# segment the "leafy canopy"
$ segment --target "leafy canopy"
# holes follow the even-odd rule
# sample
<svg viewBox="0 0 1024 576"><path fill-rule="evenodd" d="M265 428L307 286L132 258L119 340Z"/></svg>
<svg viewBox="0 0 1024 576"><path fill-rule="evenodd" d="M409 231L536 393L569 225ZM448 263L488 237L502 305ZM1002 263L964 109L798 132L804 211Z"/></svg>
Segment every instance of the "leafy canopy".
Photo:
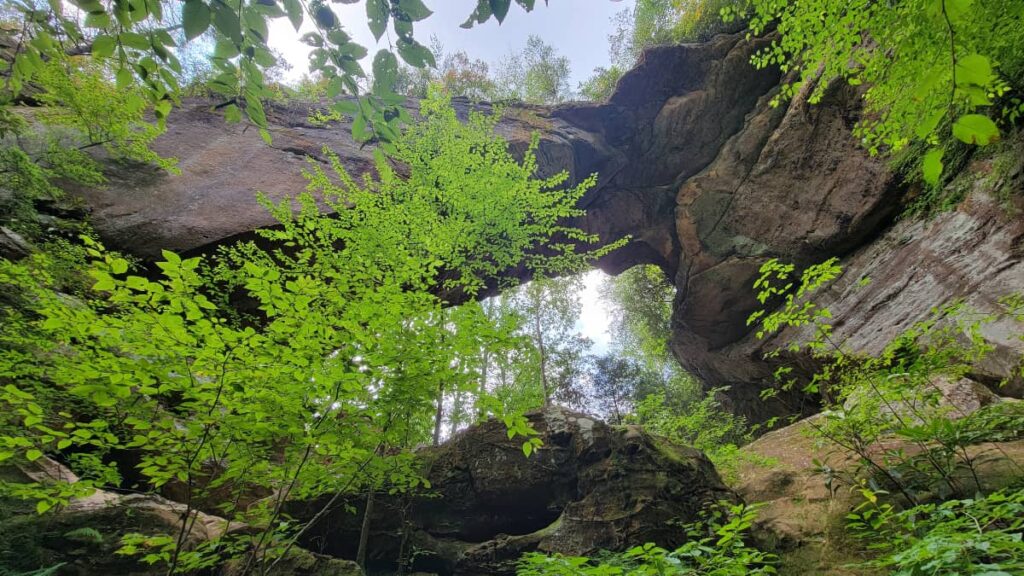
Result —
<svg viewBox="0 0 1024 576"><path fill-rule="evenodd" d="M373 84L365 88L359 83L368 76L360 62L369 51L351 39L332 3L321 0L248 1L244 0L74 0L70 2L17 0L12 5L22 21L13 61L5 62L4 91L0 106L5 106L30 86L48 61L62 58L69 53L89 53L97 63L111 68L120 88L139 87L161 124L180 96L179 80L183 72L178 50L204 37L213 41L212 78L208 87L225 99L224 114L233 121L245 116L260 128L263 138L270 140L263 101L270 96L266 80L267 71L278 63L268 44L271 22L286 19L296 31L310 29L300 37L310 47L309 70L325 77L329 98L345 92L363 95L355 109L342 101L336 111L358 117L370 130L362 139L374 136L387 141L397 139L401 120L396 115L401 98L392 91L400 59L417 69L436 65L432 52L414 38L414 25L433 14L422 0L363 0L370 30L378 41L387 35L388 47L376 53L372 63ZM512 0L481 0L463 27L496 19L499 23L506 19ZM534 8L535 0L515 0L527 12ZM361 0L340 0L340 4L358 4ZM174 39L180 29L185 36Z"/></svg>
<svg viewBox="0 0 1024 576"><path fill-rule="evenodd" d="M953 139L969 144L985 146L1001 136L996 120L1016 121L1024 109L1012 92L1019 92L1024 71L1024 5L1019 2L993 2L974 0L910 0L890 2L831 0L750 0L721 10L726 19L748 18L751 34L775 33L776 40L752 59L757 67L779 66L792 77L776 99L776 103L806 88L811 102L819 102L835 79L865 86L864 99L867 113L854 130L871 153L899 151L915 141L930 147L922 160L922 175L929 184L937 184L943 171L943 144Z"/></svg>

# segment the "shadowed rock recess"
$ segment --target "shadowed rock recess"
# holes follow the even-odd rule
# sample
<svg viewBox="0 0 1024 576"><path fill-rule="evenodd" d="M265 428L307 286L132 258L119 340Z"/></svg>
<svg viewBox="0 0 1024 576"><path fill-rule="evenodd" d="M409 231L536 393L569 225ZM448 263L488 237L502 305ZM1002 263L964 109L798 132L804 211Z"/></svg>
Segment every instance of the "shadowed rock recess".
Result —
<svg viewBox="0 0 1024 576"><path fill-rule="evenodd" d="M1019 204L1024 183L1019 163L998 175L984 162L969 165L956 185L967 188L969 198L957 210L928 221L894 223L905 193L880 159L869 157L850 132L859 117L858 94L847 86L833 86L816 106L807 103L808 86L790 102L774 108L769 104L781 80L778 70L754 70L748 59L769 40L722 34L705 43L654 48L622 79L608 103L510 108L498 129L520 150L532 131L540 132L539 168L545 175L566 169L574 179L598 172L599 184L581 202L589 212L577 225L610 241L631 234L631 243L597 264L612 274L643 262L659 265L678 288L674 306L672 350L681 363L709 387L728 386L727 405L756 421L795 411L800 399L783 397L763 403L757 395L770 382L776 366L762 359L766 346L784 345L801 335L795 331L762 343L745 322L751 312L760 308L751 285L764 261L774 257L802 266L840 255L846 273L826 294L840 340L853 351L872 352L937 306L961 297L984 311L992 310L999 297L1024 286L1021 246L1024 222L1000 197ZM304 190L302 171L308 161L322 161L324 144L334 150L354 174L371 169L371 151L354 143L344 122L325 128L307 123L307 106L271 107L273 146L266 146L252 130L225 124L209 102L191 101L170 117L167 133L156 142L157 152L180 159L180 177L138 167L110 167L111 184L105 188L78 191L92 209L96 229L110 246L144 257L158 254L160 249L200 252L274 222L255 199L258 190L275 199ZM1024 346L1004 324L984 329L997 349L975 377L989 384L1011 375ZM1019 378L1001 393L1021 394ZM456 101L461 111L488 106ZM808 358L795 358L796 364L812 371ZM1019 141L1011 151L1021 158Z"/></svg>
<svg viewBox="0 0 1024 576"><path fill-rule="evenodd" d="M674 548L686 539L678 524L696 521L701 510L712 503L735 498L720 480L711 463L700 452L655 438L636 426L613 427L581 414L554 407L527 416L545 444L527 460L522 451L522 439L508 439L505 425L496 419L471 427L444 444L419 451L431 489L414 496L378 494L375 498L367 554L368 573L395 574L400 557L406 559L408 569L444 575L475 576L515 574L515 563L525 551L543 551L585 556L603 549L621 549L647 541ZM365 506L363 499L337 504L307 532L302 543L305 548L334 557L355 558ZM324 501L291 504L289 515L308 521L324 507Z"/></svg>

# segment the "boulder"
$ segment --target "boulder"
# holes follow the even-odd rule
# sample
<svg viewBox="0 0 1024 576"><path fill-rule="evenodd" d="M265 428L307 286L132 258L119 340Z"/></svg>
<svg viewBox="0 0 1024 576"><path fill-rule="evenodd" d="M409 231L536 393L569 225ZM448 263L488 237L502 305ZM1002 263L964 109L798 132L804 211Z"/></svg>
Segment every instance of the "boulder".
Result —
<svg viewBox="0 0 1024 576"><path fill-rule="evenodd" d="M853 391L844 403L844 410L853 410L866 399L870 402L871 409L880 410L883 415L897 417L901 421L910 424L919 424L926 418L934 418L940 416L954 420L963 418L986 406L1004 401L988 388L981 384L968 378L954 378L938 375L928 379L920 385L920 393L911 398L901 395L896 395L883 401L877 400L874 392L868 388Z"/></svg>
<svg viewBox="0 0 1024 576"><path fill-rule="evenodd" d="M524 552L538 551L587 556L601 549L619 550L650 541L669 547L680 545L686 537L677 524L695 521L704 507L720 500L734 500L734 496L722 483L712 465L699 451L670 444L634 426L610 426L585 415L554 407L528 415L544 444L529 457L523 455L522 438L509 439L503 422L491 420L469 428L442 445L419 451L432 489L409 497L377 494L371 518L367 559L369 572L392 573L405 556L408 569L447 575L489 575L514 574L516 561ZM339 557L354 559L365 507L362 498L353 498L329 513L306 533L302 543L307 549ZM309 519L325 505L322 500L295 504L288 512L300 519Z"/></svg>
<svg viewBox="0 0 1024 576"><path fill-rule="evenodd" d="M118 555L124 534L135 533L151 536L177 536L186 510L185 505L156 495L136 494L120 494L103 490L90 490L87 496L75 498L63 509L43 515L37 514L31 503L9 498L0 501L0 575L28 574L53 567L55 576L163 576L168 571L164 563L149 564L142 561L140 555ZM362 576L362 570L353 562L319 555L296 547L268 574L272 576ZM63 465L45 456L32 462L0 467L0 482L52 484L58 482L74 484L79 478ZM245 530L245 526L199 511L185 543L185 549L192 549L201 544L229 533ZM241 573L238 562L230 561L203 574L235 576Z"/></svg>
<svg viewBox="0 0 1024 576"><path fill-rule="evenodd" d="M752 533L757 547L774 552L780 556L779 573L788 576L813 576L821 574L844 576L881 576L883 572L853 565L871 559L873 553L851 537L845 529L846 515L862 502L858 489L839 479L864 471L855 454L814 436L813 429L821 425L824 415L819 414L767 433L740 449L739 470L733 488L745 501L763 503ZM974 461L982 493L1019 486L1024 455L1024 439L1019 434L1006 437L1004 441L979 443L965 448L967 455ZM886 438L876 450L903 450L912 455L917 447L909 443ZM970 490L975 479L966 470L958 470L955 479ZM819 470L819 466L828 467L835 478L832 482Z"/></svg>

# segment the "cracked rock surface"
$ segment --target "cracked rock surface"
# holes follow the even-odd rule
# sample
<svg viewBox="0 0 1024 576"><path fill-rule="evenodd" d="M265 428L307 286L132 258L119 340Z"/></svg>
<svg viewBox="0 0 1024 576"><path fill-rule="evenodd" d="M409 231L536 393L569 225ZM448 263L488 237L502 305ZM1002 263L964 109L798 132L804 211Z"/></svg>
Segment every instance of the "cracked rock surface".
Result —
<svg viewBox="0 0 1024 576"><path fill-rule="evenodd" d="M898 219L906 194L882 159L869 157L850 132L860 117L858 92L848 86L831 86L821 102L811 106L806 99L810 86L780 107L770 105L781 78L778 70L754 70L748 59L769 41L739 34L722 34L704 43L653 48L622 79L608 103L509 108L498 128L516 151L524 148L532 132L540 132L539 171L548 175L566 169L574 180L598 172L599 183L581 202L589 212L575 224L609 242L630 234L632 241L597 264L611 274L644 262L659 265L678 289L674 305L672 350L681 363L708 387L729 386L724 399L734 411L759 422L771 416L815 409L813 399L783 397L762 403L758 393L771 383L776 365L762 359L767 348L789 344L803 335L790 330L767 342L757 340L745 320L759 308L752 285L761 264L773 257L802 267L839 255L846 273L823 297L845 346L853 352L872 352L942 304L963 297L984 312L992 311L1001 297L1024 286L1021 151L1021 141L1006 142L1010 163L974 162L953 185L967 188L967 199L957 210L929 219ZM371 149L354 144L345 121L324 128L307 122L308 106L270 106L272 145L267 147L253 130L225 123L209 102L192 100L169 117L168 132L155 142L158 153L179 158L182 175L167 175L145 167L109 165L109 187L78 191L92 210L96 228L108 246L149 258L165 249L198 253L274 222L256 200L257 191L275 200L304 190L303 166L323 159L323 146L333 149L354 175L371 169ZM998 351L972 377L991 385L1015 374L1024 345L1017 337L1021 325L1003 322L985 330ZM1019 375L1000 393L1018 395L1024 391ZM809 358L790 358L805 374L815 368ZM489 106L455 100L460 113ZM863 277L871 278L867 289L857 290Z"/></svg>

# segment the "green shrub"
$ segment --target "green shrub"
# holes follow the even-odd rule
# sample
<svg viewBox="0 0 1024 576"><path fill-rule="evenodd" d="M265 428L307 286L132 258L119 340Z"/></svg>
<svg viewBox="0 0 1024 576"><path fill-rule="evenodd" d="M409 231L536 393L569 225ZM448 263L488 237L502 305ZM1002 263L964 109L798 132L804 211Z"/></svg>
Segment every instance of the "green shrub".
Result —
<svg viewBox="0 0 1024 576"><path fill-rule="evenodd" d="M721 503L708 511L705 521L687 525L683 527L689 539L683 546L671 551L649 543L632 548L622 553L605 553L596 559L532 553L524 555L517 572L518 576L696 576L700 575L735 576L775 574L775 556L747 545L746 539L757 515L758 506L736 505Z"/></svg>
<svg viewBox="0 0 1024 576"><path fill-rule="evenodd" d="M895 576L940 575L966 575L1005 576L1024 573L1024 490L994 492L988 496L919 505L900 511L879 498L880 493L864 489L865 501L848 516L848 529L858 538L880 554L878 558L864 564L865 567L883 569Z"/></svg>

